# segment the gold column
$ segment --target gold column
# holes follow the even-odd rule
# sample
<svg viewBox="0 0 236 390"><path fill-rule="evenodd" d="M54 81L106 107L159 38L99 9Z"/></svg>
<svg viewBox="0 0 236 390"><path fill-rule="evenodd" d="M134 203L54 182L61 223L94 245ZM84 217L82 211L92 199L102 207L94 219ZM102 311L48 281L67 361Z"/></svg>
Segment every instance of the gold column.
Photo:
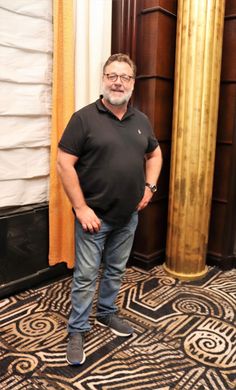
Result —
<svg viewBox="0 0 236 390"><path fill-rule="evenodd" d="M178 9L175 76L174 105L170 189L166 259L164 269L172 276L180 279L191 280L200 278L207 273L206 260L206 251L208 239L208 233L212 191L216 136L219 93L223 31L224 19L224 0L178 0Z"/></svg>

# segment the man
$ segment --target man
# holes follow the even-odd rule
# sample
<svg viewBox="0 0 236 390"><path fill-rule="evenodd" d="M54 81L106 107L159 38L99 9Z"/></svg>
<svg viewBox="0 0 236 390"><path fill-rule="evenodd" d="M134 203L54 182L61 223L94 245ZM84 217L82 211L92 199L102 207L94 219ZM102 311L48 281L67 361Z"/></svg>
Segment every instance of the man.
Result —
<svg viewBox="0 0 236 390"><path fill-rule="evenodd" d="M103 269L98 291L97 310L95 323L104 327L108 327L117 335L125 337L133 334L133 329L117 315L117 309L115 302L130 253L138 220L138 211L146 207L156 190L156 183L160 173L162 161L161 151L146 115L128 105L134 87L136 66L127 55L119 53L109 57L103 68L102 89L102 98L74 113L69 122L59 143L58 158L58 170L64 189L72 204L75 215L75 228L76 256L71 295L72 308L68 323L69 342L67 348L67 362L73 365L82 364L85 360L85 354L83 349L85 332L90 331L89 317L93 301L98 273L102 258Z"/></svg>

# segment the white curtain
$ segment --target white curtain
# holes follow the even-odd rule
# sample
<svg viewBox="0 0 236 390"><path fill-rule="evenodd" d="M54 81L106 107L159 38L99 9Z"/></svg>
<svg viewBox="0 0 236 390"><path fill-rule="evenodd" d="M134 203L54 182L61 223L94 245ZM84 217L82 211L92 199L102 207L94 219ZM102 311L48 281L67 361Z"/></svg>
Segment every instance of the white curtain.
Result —
<svg viewBox="0 0 236 390"><path fill-rule="evenodd" d="M20 0L14 1L0 0L0 87L1 91L0 98L0 207L17 206L48 201L49 191L49 167L51 116L52 80L52 4L52 0ZM74 0L75 20L75 55L76 59L75 94L76 110L97 99L100 93L102 66L110 54L111 46L111 18L112 0Z"/></svg>
<svg viewBox="0 0 236 390"><path fill-rule="evenodd" d="M0 207L5 207L43 202L48 200L49 159L50 147L51 107L52 59L52 0L22 0L12 1L0 0L0 88L1 92L0 97Z"/></svg>
<svg viewBox="0 0 236 390"><path fill-rule="evenodd" d="M75 53L76 63L75 69L76 73L75 78L75 102L76 110L96 100L101 92L101 83L102 67L104 63L109 56L111 51L111 27L112 5L112 0L75 0L75 16L76 36Z"/></svg>

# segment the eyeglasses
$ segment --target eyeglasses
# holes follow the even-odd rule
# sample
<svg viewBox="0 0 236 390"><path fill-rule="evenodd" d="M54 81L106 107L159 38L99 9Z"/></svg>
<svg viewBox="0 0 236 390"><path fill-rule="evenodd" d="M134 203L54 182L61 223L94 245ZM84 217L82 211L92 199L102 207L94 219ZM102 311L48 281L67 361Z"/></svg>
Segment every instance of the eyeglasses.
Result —
<svg viewBox="0 0 236 390"><path fill-rule="evenodd" d="M111 73L112 74L106 74L104 73L105 77L106 76L108 80L112 82L116 82L118 78L119 77L122 83L126 83L126 84L130 82L132 78L133 80L134 78L135 77L127 75L123 74L124 75L119 75Z"/></svg>

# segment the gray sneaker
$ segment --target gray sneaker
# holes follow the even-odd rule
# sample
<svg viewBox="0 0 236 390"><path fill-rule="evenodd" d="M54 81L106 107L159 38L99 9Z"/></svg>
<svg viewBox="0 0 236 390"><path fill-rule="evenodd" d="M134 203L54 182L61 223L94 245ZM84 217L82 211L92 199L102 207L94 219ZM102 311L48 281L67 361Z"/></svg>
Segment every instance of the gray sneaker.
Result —
<svg viewBox="0 0 236 390"><path fill-rule="evenodd" d="M98 316L95 321L95 324L98 324L104 327L109 327L113 333L119 336L127 337L133 334L133 328L129 326L129 325L116 315L114 314L109 314L111 315L102 316Z"/></svg>
<svg viewBox="0 0 236 390"><path fill-rule="evenodd" d="M84 339L84 335L81 333L77 333L73 334L69 334L69 342L68 340L66 359L69 365L79 365L83 364L86 358L86 356L83 350Z"/></svg>

